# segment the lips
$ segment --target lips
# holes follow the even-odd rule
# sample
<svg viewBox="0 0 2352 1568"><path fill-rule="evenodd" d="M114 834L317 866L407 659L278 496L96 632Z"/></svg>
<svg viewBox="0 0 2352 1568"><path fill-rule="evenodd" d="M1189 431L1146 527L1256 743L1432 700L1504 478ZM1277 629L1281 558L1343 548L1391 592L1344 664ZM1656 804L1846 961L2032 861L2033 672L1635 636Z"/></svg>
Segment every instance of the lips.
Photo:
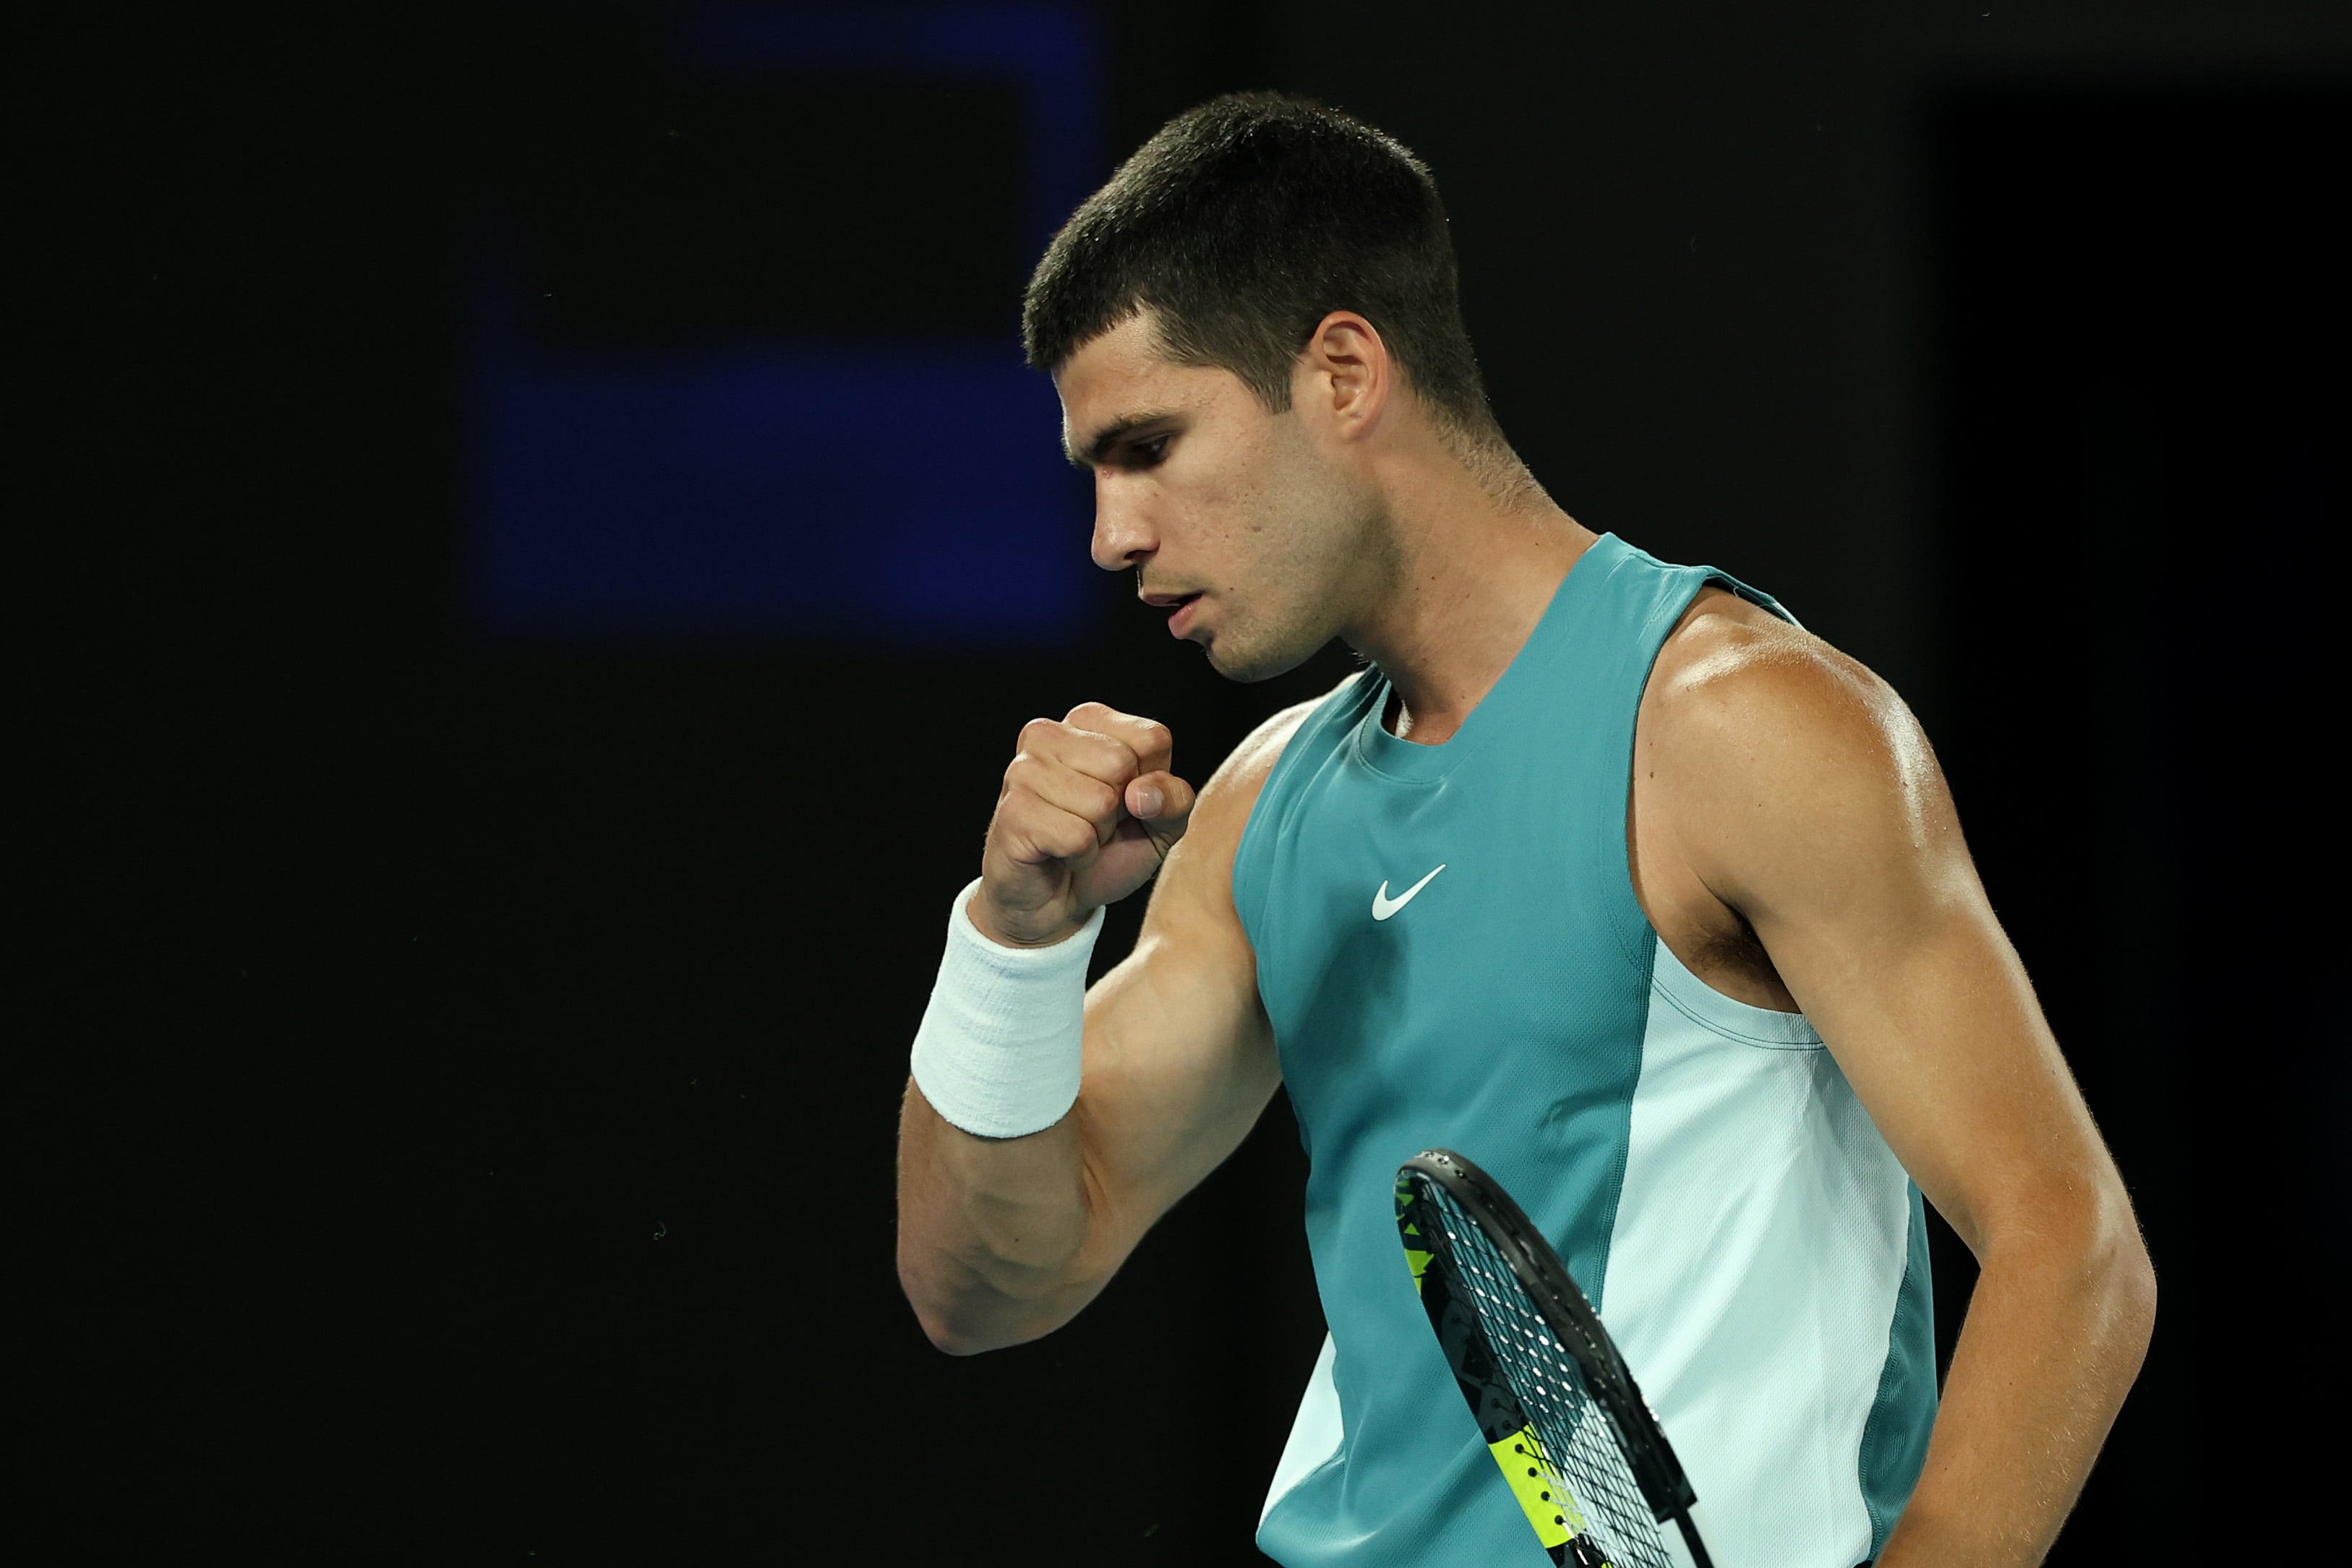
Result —
<svg viewBox="0 0 2352 1568"><path fill-rule="evenodd" d="M1191 622L1198 602L1203 595L1200 592L1187 593L1163 593L1140 594L1144 602L1156 608L1173 610L1169 624L1171 635L1181 638Z"/></svg>

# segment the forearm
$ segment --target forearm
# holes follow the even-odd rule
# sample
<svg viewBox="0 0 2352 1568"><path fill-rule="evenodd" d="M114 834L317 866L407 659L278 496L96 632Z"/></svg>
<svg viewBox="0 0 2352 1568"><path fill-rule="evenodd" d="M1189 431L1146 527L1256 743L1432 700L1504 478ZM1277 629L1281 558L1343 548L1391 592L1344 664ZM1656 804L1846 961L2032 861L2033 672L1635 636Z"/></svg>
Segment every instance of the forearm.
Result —
<svg viewBox="0 0 2352 1568"><path fill-rule="evenodd" d="M929 1336L942 1349L966 1354L1036 1337L1064 1320L1050 1309L1087 1232L1085 1162L1074 1122L1082 1077L1087 965L1102 921L1098 911L1051 941L1028 944L978 923L989 915L976 882L951 908L939 977L913 1045L901 1118L898 1261L902 1283Z"/></svg>
<svg viewBox="0 0 2352 1568"><path fill-rule="evenodd" d="M2088 1239L2032 1231L1986 1249L1917 1487L1879 1558L1880 1568L1926 1568L1927 1564L2000 1568L2042 1563L2073 1506L2144 1358L2154 1319L2155 1276L2121 1199Z"/></svg>
<svg viewBox="0 0 2352 1568"><path fill-rule="evenodd" d="M910 1082L902 1106L899 1153L898 1264L902 1286L932 1343L953 1354L971 1354L1032 1340L1066 1322L1099 1290L1101 1280L1087 1278L1085 1267L1095 1207L1075 1113L1027 1137L978 1138L945 1122Z"/></svg>

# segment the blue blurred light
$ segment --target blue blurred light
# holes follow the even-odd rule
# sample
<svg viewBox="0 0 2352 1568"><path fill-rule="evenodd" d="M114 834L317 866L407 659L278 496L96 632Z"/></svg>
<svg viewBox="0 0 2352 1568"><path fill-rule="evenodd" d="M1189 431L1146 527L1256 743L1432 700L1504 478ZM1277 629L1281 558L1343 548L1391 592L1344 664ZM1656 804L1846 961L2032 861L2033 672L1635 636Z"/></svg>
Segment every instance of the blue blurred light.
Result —
<svg viewBox="0 0 2352 1568"><path fill-rule="evenodd" d="M1048 381L1022 364L1008 298L1004 339L950 346L763 340L730 347L584 349L536 342L523 324L521 280L505 245L485 243L473 366L473 536L467 573L474 622L494 636L527 638L852 638L918 644L1041 646L1068 641L1091 621L1086 488L1060 459L1057 405ZM672 66L689 79L958 79L1017 85L1024 104L1025 226L1037 248L1090 189L1097 135L1098 55L1091 17L1064 5L872 5L788 8L731 4L688 13L671 38Z"/></svg>

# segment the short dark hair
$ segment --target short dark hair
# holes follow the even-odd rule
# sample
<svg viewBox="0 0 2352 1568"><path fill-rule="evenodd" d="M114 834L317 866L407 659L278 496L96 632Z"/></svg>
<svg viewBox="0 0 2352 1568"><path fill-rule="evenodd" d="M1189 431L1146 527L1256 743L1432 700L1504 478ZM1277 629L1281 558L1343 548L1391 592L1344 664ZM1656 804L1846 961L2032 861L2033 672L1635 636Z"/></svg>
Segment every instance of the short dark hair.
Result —
<svg viewBox="0 0 2352 1568"><path fill-rule="evenodd" d="M1216 366L1234 372L1271 411L1288 408L1293 364L1318 325L1333 309L1357 310L1373 324L1418 396L1465 435L1498 438L1459 308L1457 270L1445 213L1429 169L1396 140L1349 115L1309 100L1264 91L1219 97L1169 121L1079 207L1050 244L1025 292L1023 327L1030 364L1055 372L1086 342L1147 308L1155 314L1162 347L1177 362Z"/></svg>

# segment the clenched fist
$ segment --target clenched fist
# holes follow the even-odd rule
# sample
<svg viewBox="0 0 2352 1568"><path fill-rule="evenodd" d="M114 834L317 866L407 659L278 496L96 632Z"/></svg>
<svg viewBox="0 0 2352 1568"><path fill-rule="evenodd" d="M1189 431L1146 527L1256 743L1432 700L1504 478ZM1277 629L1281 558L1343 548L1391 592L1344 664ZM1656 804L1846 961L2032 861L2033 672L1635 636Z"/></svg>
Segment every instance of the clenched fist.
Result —
<svg viewBox="0 0 2352 1568"><path fill-rule="evenodd" d="M1192 786L1171 771L1171 737L1165 726L1093 702L1073 708L1062 722L1035 718L1024 727L987 834L981 886L968 911L982 933L1007 946L1041 946L1062 940L1081 926L1097 907L1123 899L1150 880L1171 846L1182 836L1195 799Z"/></svg>

